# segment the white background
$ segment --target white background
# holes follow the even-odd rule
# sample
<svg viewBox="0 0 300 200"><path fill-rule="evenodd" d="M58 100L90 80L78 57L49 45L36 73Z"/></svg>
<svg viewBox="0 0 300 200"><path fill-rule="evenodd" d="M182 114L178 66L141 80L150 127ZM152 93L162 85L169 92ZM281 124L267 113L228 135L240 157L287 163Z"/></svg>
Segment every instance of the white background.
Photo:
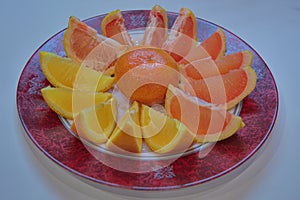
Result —
<svg viewBox="0 0 300 200"><path fill-rule="evenodd" d="M201 1L191 0L148 0L144 1L140 0L53 0L49 1L43 0L10 0L1 2L0 11L1 26L0 31L0 92L0 125L1 129L0 150L0 199L42 199L46 200L59 199L122 199L122 197L93 188L66 173L41 156L36 156L25 139L16 110L16 87L21 71L33 52L49 37L67 26L68 17L72 15L84 19L120 8L121 10L142 9L150 9L155 4L159 4L167 10L177 12L182 7L192 8L196 16L209 20L230 30L254 47L267 63L273 74L278 85L280 96L280 106L278 119L271 140L255 162L237 178L208 193L192 195L189 199L232 200L264 200L269 199L278 200L285 199L290 200L299 199L300 161L300 135L298 127L299 123L299 107L300 97L299 92L300 56L300 1L296 0L279 1L275 0L212 0Z"/></svg>

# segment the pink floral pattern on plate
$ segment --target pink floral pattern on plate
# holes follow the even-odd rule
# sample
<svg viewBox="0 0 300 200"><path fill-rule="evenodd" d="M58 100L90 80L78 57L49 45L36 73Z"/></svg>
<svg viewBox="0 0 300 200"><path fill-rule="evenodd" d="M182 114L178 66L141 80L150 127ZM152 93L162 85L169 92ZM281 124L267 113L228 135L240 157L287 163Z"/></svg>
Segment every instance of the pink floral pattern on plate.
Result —
<svg viewBox="0 0 300 200"><path fill-rule="evenodd" d="M116 170L109 167L103 164L97 160L88 152L83 144L66 130L56 114L51 111L41 96L40 89L49 85L42 72L39 63L39 51L46 51L53 52L63 56L65 55L62 44L62 39L64 30L59 32L44 43L32 56L27 63L20 77L17 89L17 107L20 119L27 135L38 148L42 152L54 162L72 173L93 182L119 188L149 190L162 190L175 189L199 185L219 178L226 174L235 170L255 155L269 137L277 116L278 106L278 94L275 82L271 73L267 65L254 49L234 34L224 29L227 37L227 53L231 53L243 50L250 50L254 55L254 61L252 66L258 75L257 85L254 91L247 97L243 100L243 107L240 114L247 125L236 134L230 138L216 144L212 150L204 157L200 159L198 153L194 153L180 158L170 165L164 168L145 173L129 173ZM124 11L123 13L128 29L143 29L146 24L149 13L149 11L136 11ZM199 18L197 18L198 32L198 37L201 42L215 31L219 26ZM105 15L100 15L84 21L99 31L99 24ZM170 27L178 14L168 12L169 22ZM143 161L138 164L143 166Z"/></svg>

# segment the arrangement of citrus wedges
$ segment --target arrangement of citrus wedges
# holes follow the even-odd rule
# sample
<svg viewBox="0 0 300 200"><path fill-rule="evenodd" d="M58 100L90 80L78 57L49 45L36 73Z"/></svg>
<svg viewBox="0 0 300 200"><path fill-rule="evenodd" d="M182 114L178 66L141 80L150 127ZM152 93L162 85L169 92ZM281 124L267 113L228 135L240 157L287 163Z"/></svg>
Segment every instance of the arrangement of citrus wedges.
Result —
<svg viewBox="0 0 300 200"><path fill-rule="evenodd" d="M40 66L45 76L51 85L42 89L42 95L45 101L54 112L71 121L71 130L80 137L96 145L103 145L111 151L123 153L141 153L146 150L160 154L184 152L193 145L198 143L215 142L228 138L245 126L241 117L234 114L229 110L238 104L253 91L256 85L256 74L252 67L253 54L249 51L241 51L226 55L226 33L220 28L203 41L197 41L197 25L195 16L190 9L182 8L172 26L168 30L168 18L166 12L162 7L155 5L150 12L143 38L136 44L127 29L121 10L116 10L106 15L99 26L101 33L74 17L70 17L68 27L64 33L63 46L67 57L62 57L50 52L40 52Z"/></svg>

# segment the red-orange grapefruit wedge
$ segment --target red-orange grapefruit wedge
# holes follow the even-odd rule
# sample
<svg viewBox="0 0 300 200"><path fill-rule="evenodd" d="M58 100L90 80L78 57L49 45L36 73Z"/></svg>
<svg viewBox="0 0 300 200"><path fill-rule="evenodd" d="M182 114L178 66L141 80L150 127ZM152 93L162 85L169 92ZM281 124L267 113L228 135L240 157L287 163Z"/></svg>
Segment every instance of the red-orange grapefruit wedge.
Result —
<svg viewBox="0 0 300 200"><path fill-rule="evenodd" d="M235 133L244 126L241 118L232 114L221 107L217 107L211 104L202 101L196 97L188 95L179 89L171 85L170 85L167 92L166 96L165 107L167 115L168 115L182 122L191 131L196 134L196 140L201 143L204 142L214 142L219 141L225 139L229 137Z"/></svg>
<svg viewBox="0 0 300 200"><path fill-rule="evenodd" d="M150 13L145 31L141 45L148 45L160 48L162 45L166 40L168 36L168 20L166 12L163 8L157 5L155 5L152 9Z"/></svg>
<svg viewBox="0 0 300 200"><path fill-rule="evenodd" d="M124 19L120 10L118 9L107 14L103 20L102 19L101 28L102 34L107 37L111 38L117 41L121 44L125 45L134 46L134 44L131 37L128 32L124 22Z"/></svg>
<svg viewBox="0 0 300 200"><path fill-rule="evenodd" d="M168 38L164 44L163 44L162 48L169 52L176 61L180 61L183 57L187 55L191 48L197 44L196 38L197 38L197 32L196 20L195 16L191 10L186 8L181 8L180 12L171 28Z"/></svg>
<svg viewBox="0 0 300 200"><path fill-rule="evenodd" d="M231 70L237 69L248 66L251 66L253 58L253 54L249 51L243 51L235 53L224 56L219 59L214 61L211 57L193 61L185 65L181 70L182 73L185 77L189 77L197 80L210 77L213 76L225 74L229 72Z"/></svg>
<svg viewBox="0 0 300 200"><path fill-rule="evenodd" d="M232 108L236 105L248 95L252 92L256 85L256 74L254 70L250 67L246 67L240 69L232 70L226 74L222 75L213 76L208 78L197 80L190 78L182 78L180 88L189 94L195 95L199 98L204 100L207 102L223 106L228 109Z"/></svg>
<svg viewBox="0 0 300 200"><path fill-rule="evenodd" d="M208 53L212 58L213 59L215 60L223 56L224 56L226 49L226 37L224 31L220 28L210 36L201 43L201 45Z"/></svg>
<svg viewBox="0 0 300 200"><path fill-rule="evenodd" d="M221 57L217 60L215 62L219 69L222 73L226 73L231 70L234 69L238 69L242 67L249 66L251 66L254 57L252 53L250 51L246 50L244 51L242 51L226 55Z"/></svg>
<svg viewBox="0 0 300 200"><path fill-rule="evenodd" d="M102 72L124 51L128 48L127 47L111 39L97 33L97 31L83 22L79 21L76 17L70 17L69 20L68 27L64 34L63 42L64 48L66 55L74 61L78 63Z"/></svg>

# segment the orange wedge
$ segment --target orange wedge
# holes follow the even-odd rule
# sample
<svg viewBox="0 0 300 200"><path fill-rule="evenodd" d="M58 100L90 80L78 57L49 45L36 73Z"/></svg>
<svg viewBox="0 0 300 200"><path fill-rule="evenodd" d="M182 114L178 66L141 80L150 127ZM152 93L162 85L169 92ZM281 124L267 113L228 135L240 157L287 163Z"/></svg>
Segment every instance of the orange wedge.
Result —
<svg viewBox="0 0 300 200"><path fill-rule="evenodd" d="M171 28L168 38L162 47L165 50L169 52L176 61L180 61L181 59L187 55L191 48L197 44L196 37L197 39L197 29L196 20L195 16L191 10L186 8L181 8L179 14Z"/></svg>
<svg viewBox="0 0 300 200"><path fill-rule="evenodd" d="M194 95L207 102L223 106L228 109L232 108L252 92L256 85L256 74L254 70L250 67L246 67L240 69L232 70L226 74L209 77L204 79L196 80L189 78L182 79L180 87L182 89L189 94Z"/></svg>
<svg viewBox="0 0 300 200"><path fill-rule="evenodd" d="M67 56L77 63L82 64L82 63L86 66L94 69L101 72L108 68L119 55L126 51L128 47L121 44L114 40L98 34L96 30L90 27L83 22L79 21L76 17L70 17L67 30L65 31L63 41L64 48Z"/></svg>
<svg viewBox="0 0 300 200"><path fill-rule="evenodd" d="M117 111L117 107L116 100L112 97L109 101L103 102L97 104L91 107L84 109L76 116L72 125L72 129L79 137L98 145L106 142L110 136L115 127L116 123ZM74 130L76 126L75 131Z"/></svg>
<svg viewBox="0 0 300 200"><path fill-rule="evenodd" d="M149 107L145 105L142 105L141 114L141 122L143 137L146 143L151 150L157 153L182 153L190 147L194 140L195 134L191 133L182 123L175 119L171 118L164 114Z"/></svg>
<svg viewBox="0 0 300 200"><path fill-rule="evenodd" d="M147 45L160 48L167 38L168 36L168 20L166 12L163 8L157 5L155 5L152 9L150 13L145 31L141 45Z"/></svg>
<svg viewBox="0 0 300 200"><path fill-rule="evenodd" d="M229 72L231 70L237 69L248 66L251 66L253 58L253 54L249 51L242 51L232 54L226 55L215 61L211 59L211 57L193 61L183 67L181 71L182 73L185 77L189 77L197 80L210 77L213 76L225 74Z"/></svg>
<svg viewBox="0 0 300 200"><path fill-rule="evenodd" d="M107 142L106 145L107 148L113 151L127 154L128 153L141 153L142 151L142 134L140 125L139 114L139 106L137 102L134 102L133 104L118 123L111 136Z"/></svg>
<svg viewBox="0 0 300 200"><path fill-rule="evenodd" d="M212 58L213 59L215 60L223 56L224 56L226 49L226 37L224 31L220 28L210 36L201 43L201 45L208 53Z"/></svg>
<svg viewBox="0 0 300 200"><path fill-rule="evenodd" d="M121 44L125 45L134 46L134 44L131 37L128 32L124 22L124 19L120 10L118 9L107 14L103 20L102 19L101 28L102 34L107 37L111 38L117 41Z"/></svg>
<svg viewBox="0 0 300 200"><path fill-rule="evenodd" d="M229 72L230 70L237 69L247 66L251 66L254 57L252 53L250 51L246 50L244 51L242 51L226 55L221 57L217 60L215 62L222 74Z"/></svg>
<svg viewBox="0 0 300 200"><path fill-rule="evenodd" d="M225 139L229 137L235 133L244 126L241 118L232 114L221 107L217 107L211 104L202 101L196 97L187 95L182 91L174 86L170 85L167 92L165 106L166 112L169 116L173 117L178 120L185 124L188 129L196 134L196 140L201 143L204 142L214 142L219 141Z"/></svg>
<svg viewBox="0 0 300 200"><path fill-rule="evenodd" d="M101 73L92 69L82 66L74 62L70 58L61 57L53 53L47 52L40 52L40 62L41 68L44 74L47 79L53 86L58 87L62 87L71 89L74 88L87 91L91 91L101 92L106 91L110 89L114 83L114 78L110 76Z"/></svg>
<svg viewBox="0 0 300 200"><path fill-rule="evenodd" d="M46 87L41 90L43 98L48 105L53 111L62 116L69 119L73 119L74 116L83 109L91 106L98 103L106 101L112 97L112 94L108 93L95 93L75 91L65 88L58 88ZM76 103L76 107L73 106L74 100ZM76 97L76 100L73 98Z"/></svg>

